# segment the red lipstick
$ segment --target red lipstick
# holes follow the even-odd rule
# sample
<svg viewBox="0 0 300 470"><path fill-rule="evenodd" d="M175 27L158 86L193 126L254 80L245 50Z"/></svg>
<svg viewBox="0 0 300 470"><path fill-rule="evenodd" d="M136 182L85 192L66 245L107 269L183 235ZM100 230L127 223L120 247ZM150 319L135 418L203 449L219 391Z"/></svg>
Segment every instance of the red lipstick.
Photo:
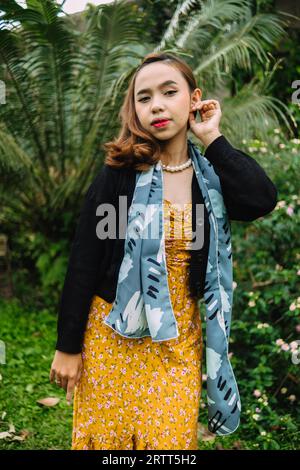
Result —
<svg viewBox="0 0 300 470"><path fill-rule="evenodd" d="M165 121L161 121L153 123L152 125L158 128L166 126L170 121L171 120L163 120Z"/></svg>

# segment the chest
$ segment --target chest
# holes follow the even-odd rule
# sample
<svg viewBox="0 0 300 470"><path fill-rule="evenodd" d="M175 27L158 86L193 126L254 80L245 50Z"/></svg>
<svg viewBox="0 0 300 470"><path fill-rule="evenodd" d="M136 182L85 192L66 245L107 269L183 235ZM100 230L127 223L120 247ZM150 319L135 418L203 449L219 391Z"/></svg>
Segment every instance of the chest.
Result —
<svg viewBox="0 0 300 470"><path fill-rule="evenodd" d="M179 172L170 173L172 172L163 171L163 198L174 204L177 204L180 208L184 209L184 204L192 202L192 187L193 171L193 166L189 166L191 167Z"/></svg>

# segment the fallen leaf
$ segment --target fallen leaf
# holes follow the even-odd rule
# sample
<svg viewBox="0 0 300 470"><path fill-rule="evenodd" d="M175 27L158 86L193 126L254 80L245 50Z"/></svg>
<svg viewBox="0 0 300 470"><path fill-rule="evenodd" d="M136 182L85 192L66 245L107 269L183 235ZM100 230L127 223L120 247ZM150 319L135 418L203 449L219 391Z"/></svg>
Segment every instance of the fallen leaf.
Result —
<svg viewBox="0 0 300 470"><path fill-rule="evenodd" d="M30 434L30 432L28 430L24 429L25 430L21 430L20 435L18 435L14 436L12 440L20 441L24 441Z"/></svg>
<svg viewBox="0 0 300 470"><path fill-rule="evenodd" d="M37 404L38 403L45 406L55 406L60 400L59 398L53 397L48 397L46 398L42 398L44 399L37 400Z"/></svg>
<svg viewBox="0 0 300 470"><path fill-rule="evenodd" d="M15 436L11 439L14 441L23 441L25 438L26 437L20 436Z"/></svg>
<svg viewBox="0 0 300 470"><path fill-rule="evenodd" d="M12 437L12 435L8 432L1 432L0 435L0 439L4 439L8 437Z"/></svg>

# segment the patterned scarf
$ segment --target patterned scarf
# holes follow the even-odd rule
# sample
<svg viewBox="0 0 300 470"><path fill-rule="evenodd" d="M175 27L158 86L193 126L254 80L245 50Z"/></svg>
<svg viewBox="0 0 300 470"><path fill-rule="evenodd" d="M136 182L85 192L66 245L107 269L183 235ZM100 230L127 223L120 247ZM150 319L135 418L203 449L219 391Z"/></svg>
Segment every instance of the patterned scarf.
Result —
<svg viewBox="0 0 300 470"><path fill-rule="evenodd" d="M120 267L115 302L103 322L122 336L129 338L140 338L151 335L153 342L166 341L177 338L179 334L169 292L166 264L163 213L163 173L160 161L144 172L137 172L135 192L129 209L123 260ZM220 181L211 164L201 153L192 141L188 139L188 150L209 217L210 229L210 241L206 274L204 296L206 315L206 349L208 429L218 435L226 435L235 431L240 423L241 406L238 388L228 355L233 290L232 285L232 260L230 226L222 195Z"/></svg>

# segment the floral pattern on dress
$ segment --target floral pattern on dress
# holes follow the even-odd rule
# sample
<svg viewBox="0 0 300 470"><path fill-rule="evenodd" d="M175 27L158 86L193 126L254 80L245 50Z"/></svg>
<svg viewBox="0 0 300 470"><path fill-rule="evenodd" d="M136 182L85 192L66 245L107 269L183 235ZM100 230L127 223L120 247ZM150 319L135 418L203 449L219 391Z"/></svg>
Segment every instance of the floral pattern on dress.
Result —
<svg viewBox="0 0 300 470"><path fill-rule="evenodd" d="M165 244L169 288L173 309L178 325L179 337L170 341L152 342L151 336L138 339L127 338L119 335L102 322L113 305L95 294L92 300L84 337L82 353L83 367L81 376L74 389L72 444L71 450L197 450L197 426L202 387L202 354L203 348L201 318L197 302L191 298L188 283L189 240L191 239L191 203L181 209L164 198ZM180 225L182 220L182 238L174 238L176 222Z"/></svg>

